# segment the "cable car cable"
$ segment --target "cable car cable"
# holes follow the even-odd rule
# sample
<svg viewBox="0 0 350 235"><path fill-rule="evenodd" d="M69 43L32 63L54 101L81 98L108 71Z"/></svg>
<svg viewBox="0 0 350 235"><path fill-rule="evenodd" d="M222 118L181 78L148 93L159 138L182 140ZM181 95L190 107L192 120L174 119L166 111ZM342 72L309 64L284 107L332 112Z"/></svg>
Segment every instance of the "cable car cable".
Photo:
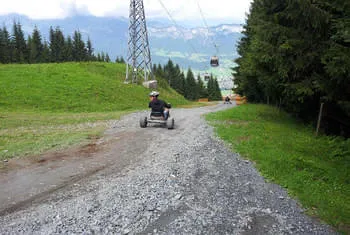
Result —
<svg viewBox="0 0 350 235"><path fill-rule="evenodd" d="M210 33L210 29L204 16L204 14L200 5L198 1L199 0L196 0L199 11L201 15L203 21L207 29L208 33L208 37L212 42L216 51L216 55L211 57L210 61L210 65L213 67L218 67L219 65L219 60L218 56L219 52L217 44L214 41L209 35Z"/></svg>
<svg viewBox="0 0 350 235"><path fill-rule="evenodd" d="M175 20L172 16L169 11L165 6L163 2L160 0L158 0L161 5L164 9L168 15L170 19L173 23L178 30L179 28L179 30L182 35L184 39L184 41L186 37L184 33L179 26ZM192 44L191 45L190 41L188 41L186 42L190 45L191 49L196 53L194 54L198 54L196 50Z"/></svg>
<svg viewBox="0 0 350 235"><path fill-rule="evenodd" d="M211 41L215 48L218 55L218 47L216 43L214 41L210 36L210 29L204 16L204 14L200 5L198 1L199 0L195 1L197 2L197 4L199 11L201 15L202 21L203 19L204 24L207 29L208 33L208 37Z"/></svg>

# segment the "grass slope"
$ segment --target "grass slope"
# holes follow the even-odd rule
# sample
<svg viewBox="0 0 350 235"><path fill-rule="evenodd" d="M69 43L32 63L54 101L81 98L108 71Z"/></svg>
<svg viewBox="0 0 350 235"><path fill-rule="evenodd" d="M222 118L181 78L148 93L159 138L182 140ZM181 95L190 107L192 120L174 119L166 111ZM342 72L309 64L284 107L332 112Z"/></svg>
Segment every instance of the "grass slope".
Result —
<svg viewBox="0 0 350 235"><path fill-rule="evenodd" d="M125 78L125 65L121 64L105 63L64 63L62 64L45 64L23 65L0 65L0 110L12 111L35 110L45 111L82 112L89 112L112 111L144 109L148 101L148 95L149 90L141 86L135 85L127 85L123 83ZM172 90L165 87L160 89L161 97L174 104L187 104L185 99Z"/></svg>
<svg viewBox="0 0 350 235"><path fill-rule="evenodd" d="M285 113L269 106L248 104L229 110L208 115L207 118L215 127L219 136L232 145L233 150L255 162L257 167L266 178L287 188L290 194L297 197L308 210L311 215L315 215L347 234L350 230L350 170L350 140L345 140L333 137L315 137L312 129L296 122Z"/></svg>
<svg viewBox="0 0 350 235"><path fill-rule="evenodd" d="M147 109L149 100L148 96L149 90L140 85L124 84L125 74L125 65L112 63L87 63L38 64L28 65L0 65L0 160L20 156L37 154L49 149L62 148L74 144L84 142L101 134L108 125L108 120L117 119L123 114L134 110ZM191 104L160 80L160 88L161 98L170 103L175 107L179 105L187 105Z"/></svg>

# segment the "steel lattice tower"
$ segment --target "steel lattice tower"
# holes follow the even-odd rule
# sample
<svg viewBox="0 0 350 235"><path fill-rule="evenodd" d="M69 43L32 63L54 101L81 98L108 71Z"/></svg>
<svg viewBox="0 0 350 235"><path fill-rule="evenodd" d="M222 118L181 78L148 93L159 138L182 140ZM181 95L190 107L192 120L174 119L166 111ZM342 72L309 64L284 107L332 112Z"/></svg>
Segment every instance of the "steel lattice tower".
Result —
<svg viewBox="0 0 350 235"><path fill-rule="evenodd" d="M130 83L136 83L143 77L144 81L148 81L149 76L152 80L153 78L151 57L150 54L148 36L147 30L146 23L143 0L130 0L129 28L128 49L127 59L126 78L125 82Z"/></svg>

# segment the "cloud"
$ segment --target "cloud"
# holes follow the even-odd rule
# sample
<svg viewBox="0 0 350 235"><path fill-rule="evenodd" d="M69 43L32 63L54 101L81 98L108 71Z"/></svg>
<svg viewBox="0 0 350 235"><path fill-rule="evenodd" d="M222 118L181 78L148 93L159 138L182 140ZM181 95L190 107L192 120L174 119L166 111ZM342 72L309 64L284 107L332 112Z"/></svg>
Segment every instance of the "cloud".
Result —
<svg viewBox="0 0 350 235"><path fill-rule="evenodd" d="M30 0L12 0L1 3L0 14L16 13L23 14L35 19L62 18L78 14L89 14L101 17L103 16L128 17L129 13L129 0ZM201 19L200 11L197 4L198 2L205 18L209 20L220 19L232 19L232 21L244 21L245 15L249 10L251 0L219 0L211 1L207 0L144 0L144 5L147 17L150 18L169 17L160 3L160 1L164 4L175 20L187 20L191 21Z"/></svg>

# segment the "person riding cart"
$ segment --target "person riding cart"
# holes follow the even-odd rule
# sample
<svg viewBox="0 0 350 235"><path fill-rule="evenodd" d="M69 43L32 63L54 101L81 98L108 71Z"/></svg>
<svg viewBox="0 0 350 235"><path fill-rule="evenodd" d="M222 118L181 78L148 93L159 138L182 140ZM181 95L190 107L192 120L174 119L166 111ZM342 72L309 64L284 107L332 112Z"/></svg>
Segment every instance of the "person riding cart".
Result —
<svg viewBox="0 0 350 235"><path fill-rule="evenodd" d="M151 108L151 116L156 117L163 117L164 120L167 120L169 116L169 110L171 107L171 105L162 100L158 99L159 93L160 92L152 91L149 95L150 97L149 108Z"/></svg>
<svg viewBox="0 0 350 235"><path fill-rule="evenodd" d="M148 124L153 124L158 125L162 127L166 127L169 129L174 129L175 125L175 121L174 118L170 118L169 108L170 109L171 108L171 104L165 102L165 101L158 99L159 93L160 92L152 91L149 95L150 99L149 106L150 109L151 107L151 112L149 117L145 116L140 117L140 127L142 128L146 128Z"/></svg>
<svg viewBox="0 0 350 235"><path fill-rule="evenodd" d="M230 98L231 97L227 96L226 95L224 104L231 104Z"/></svg>

